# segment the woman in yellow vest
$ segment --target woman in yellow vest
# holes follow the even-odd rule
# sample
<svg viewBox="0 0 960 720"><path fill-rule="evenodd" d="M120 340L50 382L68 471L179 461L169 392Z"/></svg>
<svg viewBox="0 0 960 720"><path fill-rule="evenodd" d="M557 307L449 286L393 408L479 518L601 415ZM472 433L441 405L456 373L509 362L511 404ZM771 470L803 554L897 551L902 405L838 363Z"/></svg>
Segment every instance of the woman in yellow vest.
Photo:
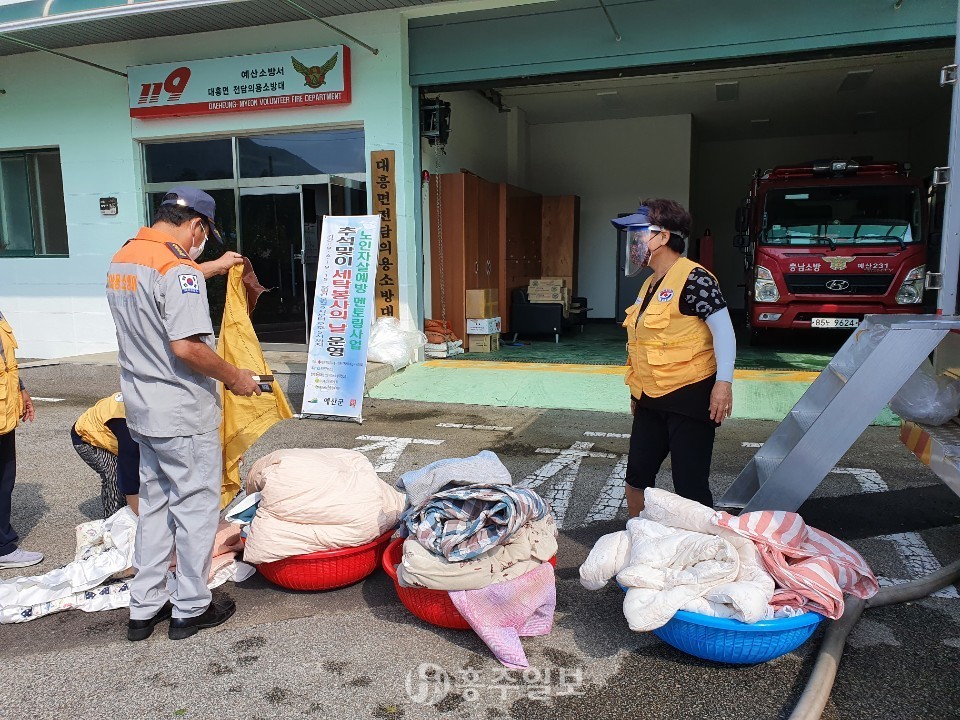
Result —
<svg viewBox="0 0 960 720"><path fill-rule="evenodd" d="M44 556L40 553L26 551L17 547L18 535L11 526L12 494L16 476L16 458L15 429L21 420L33 422L35 415L32 399L20 380L15 352L17 344L11 327L0 311L0 569L27 567L41 563Z"/></svg>
<svg viewBox="0 0 960 720"><path fill-rule="evenodd" d="M122 392L99 400L79 418L71 430L71 438L75 449L80 456L102 479L101 494L105 519L127 504L136 515L139 509L139 470L140 454L139 445L133 440L127 427Z"/></svg>
<svg viewBox="0 0 960 720"><path fill-rule="evenodd" d="M626 496L629 516L634 517L644 508L643 489L653 486L664 459L670 454L675 493L712 507L709 477L716 428L732 413L732 385L736 348L734 333L727 306L715 278L699 265L682 256L691 221L688 211L672 200L654 199L645 201L634 215L612 220L614 226L627 232L625 275L634 276L648 266L654 271L642 287L635 304L627 310L628 359L625 382L630 387L633 421L626 477Z"/></svg>

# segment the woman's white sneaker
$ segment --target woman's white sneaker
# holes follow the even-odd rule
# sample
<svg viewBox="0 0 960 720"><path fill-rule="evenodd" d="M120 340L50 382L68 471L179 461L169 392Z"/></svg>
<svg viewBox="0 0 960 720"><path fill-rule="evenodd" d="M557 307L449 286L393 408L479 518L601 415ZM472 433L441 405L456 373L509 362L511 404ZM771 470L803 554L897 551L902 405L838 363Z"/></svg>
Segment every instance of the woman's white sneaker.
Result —
<svg viewBox="0 0 960 720"><path fill-rule="evenodd" d="M43 561L44 557L41 553L28 551L18 548L12 552L0 557L0 569L7 569L27 567L39 564Z"/></svg>

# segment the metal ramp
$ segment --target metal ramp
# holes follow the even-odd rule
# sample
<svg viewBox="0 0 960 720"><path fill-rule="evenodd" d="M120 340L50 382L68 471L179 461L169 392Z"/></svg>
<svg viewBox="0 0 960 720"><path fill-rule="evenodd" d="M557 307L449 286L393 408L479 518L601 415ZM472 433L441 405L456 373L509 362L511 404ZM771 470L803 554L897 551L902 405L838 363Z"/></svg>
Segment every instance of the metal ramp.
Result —
<svg viewBox="0 0 960 720"><path fill-rule="evenodd" d="M869 315L842 347L716 504L723 507L742 508L744 512L759 510L796 511L950 330L960 330L960 316L947 317L932 315Z"/></svg>

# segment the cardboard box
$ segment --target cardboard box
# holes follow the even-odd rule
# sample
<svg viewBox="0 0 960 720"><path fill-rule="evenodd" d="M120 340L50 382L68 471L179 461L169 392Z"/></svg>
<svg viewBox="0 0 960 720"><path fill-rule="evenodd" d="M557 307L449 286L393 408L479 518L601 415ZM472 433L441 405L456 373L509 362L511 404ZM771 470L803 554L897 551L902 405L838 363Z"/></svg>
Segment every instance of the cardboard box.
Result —
<svg viewBox="0 0 960 720"><path fill-rule="evenodd" d="M528 296L531 302L562 302L569 297L565 292L566 289L558 286L548 287L538 287L530 286L528 289Z"/></svg>
<svg viewBox="0 0 960 720"><path fill-rule="evenodd" d="M500 316L498 299L499 291L495 288L490 289L475 289L466 291L466 297L465 314L467 318L494 318Z"/></svg>
<svg viewBox="0 0 960 720"><path fill-rule="evenodd" d="M468 335L468 352L475 353L489 353L499 351L500 333L493 333L491 334L486 334Z"/></svg>
<svg viewBox="0 0 960 720"><path fill-rule="evenodd" d="M567 280L563 277L542 277L544 278L531 279L529 283L529 288L540 287L567 287Z"/></svg>
<svg viewBox="0 0 960 720"><path fill-rule="evenodd" d="M469 335L481 335L497 333L501 331L501 317L495 317L493 318L468 318L466 321L466 333Z"/></svg>

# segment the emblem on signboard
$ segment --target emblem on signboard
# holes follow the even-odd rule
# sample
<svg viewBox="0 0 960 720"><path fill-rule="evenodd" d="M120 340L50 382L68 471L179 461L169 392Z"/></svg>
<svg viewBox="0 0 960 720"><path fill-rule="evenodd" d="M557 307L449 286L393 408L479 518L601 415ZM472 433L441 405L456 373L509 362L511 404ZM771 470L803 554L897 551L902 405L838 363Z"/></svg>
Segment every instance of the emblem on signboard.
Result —
<svg viewBox="0 0 960 720"><path fill-rule="evenodd" d="M841 257L823 258L829 263L831 270L842 270L846 269L847 265L856 259L853 255L848 257Z"/></svg>
<svg viewBox="0 0 960 720"><path fill-rule="evenodd" d="M294 57L291 56L293 67L296 71L304 76L305 80L305 85L313 89L319 88L326 83L326 74L336 66L338 59L339 53L335 53L332 57L321 66L314 66L308 67Z"/></svg>

